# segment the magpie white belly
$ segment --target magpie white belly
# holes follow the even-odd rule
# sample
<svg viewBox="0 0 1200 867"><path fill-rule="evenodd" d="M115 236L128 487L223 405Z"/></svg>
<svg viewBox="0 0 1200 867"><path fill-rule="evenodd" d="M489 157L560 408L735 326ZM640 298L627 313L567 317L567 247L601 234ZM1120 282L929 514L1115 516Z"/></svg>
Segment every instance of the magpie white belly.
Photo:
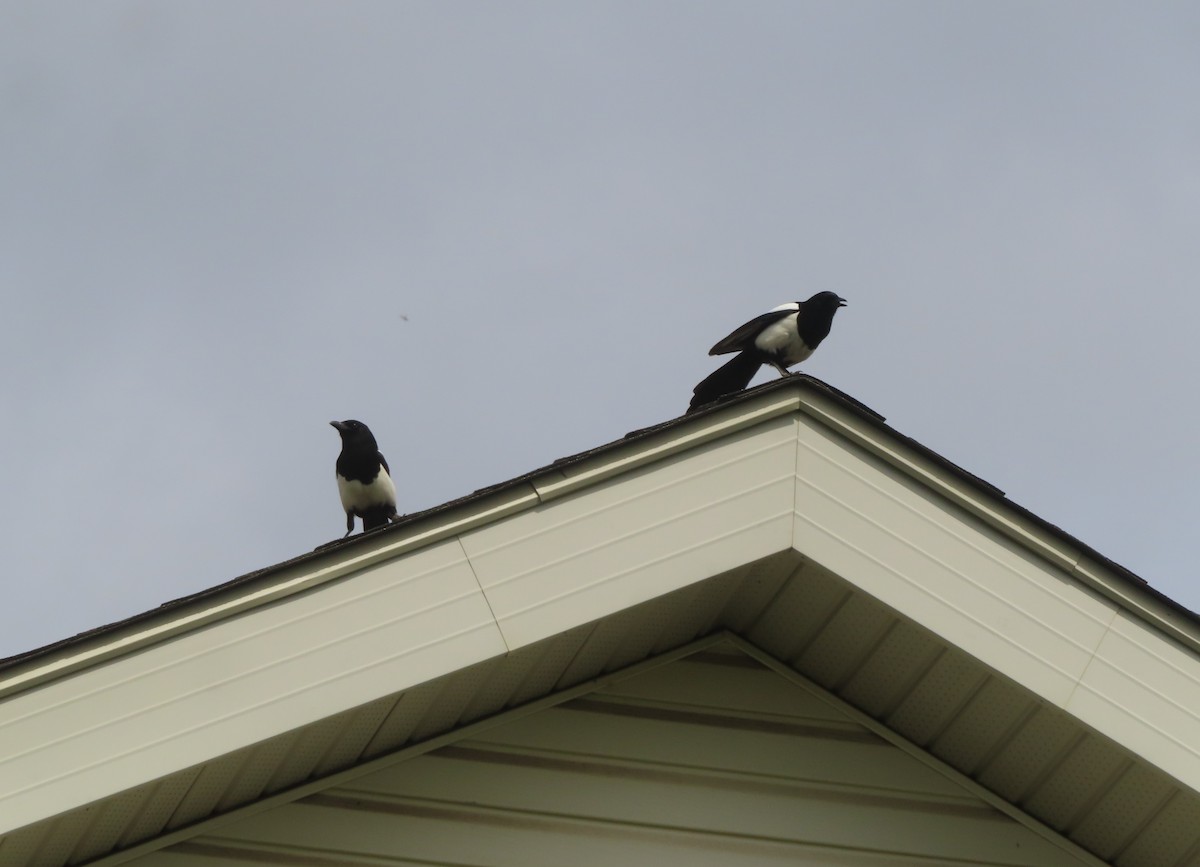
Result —
<svg viewBox="0 0 1200 867"><path fill-rule="evenodd" d="M368 483L355 480L347 480L338 474L337 479L340 499L345 512L355 512L387 505L395 505L396 495L394 484L387 472L381 469L375 479Z"/></svg>

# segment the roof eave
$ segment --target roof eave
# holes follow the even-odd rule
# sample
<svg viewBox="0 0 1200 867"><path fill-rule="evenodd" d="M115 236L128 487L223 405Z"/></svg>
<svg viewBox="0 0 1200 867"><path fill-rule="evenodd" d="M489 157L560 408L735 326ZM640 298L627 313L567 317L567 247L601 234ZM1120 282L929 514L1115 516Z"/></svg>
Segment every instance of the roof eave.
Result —
<svg viewBox="0 0 1200 867"><path fill-rule="evenodd" d="M160 607L0 661L0 698L231 616L238 615L431 543L583 489L617 475L792 412L801 411L965 509L1191 649L1200 651L1200 616L1155 589L1143 579L1056 526L1006 498L1003 491L887 425L884 417L850 396L809 375L795 374L748 390L695 413L632 432L627 436L409 516L383 529L325 543L313 551L164 604Z"/></svg>

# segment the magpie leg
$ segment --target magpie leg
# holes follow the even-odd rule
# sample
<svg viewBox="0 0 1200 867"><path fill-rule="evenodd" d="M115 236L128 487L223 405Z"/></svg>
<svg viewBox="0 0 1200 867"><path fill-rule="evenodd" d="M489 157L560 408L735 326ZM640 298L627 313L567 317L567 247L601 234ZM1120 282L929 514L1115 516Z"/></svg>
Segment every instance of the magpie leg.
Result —
<svg viewBox="0 0 1200 867"><path fill-rule="evenodd" d="M347 531L343 538L347 537L353 532L354 524L354 517L353 512L347 512Z"/></svg>
<svg viewBox="0 0 1200 867"><path fill-rule="evenodd" d="M781 377L786 377L791 375L791 371L790 371L785 367L774 361L768 362L780 373Z"/></svg>

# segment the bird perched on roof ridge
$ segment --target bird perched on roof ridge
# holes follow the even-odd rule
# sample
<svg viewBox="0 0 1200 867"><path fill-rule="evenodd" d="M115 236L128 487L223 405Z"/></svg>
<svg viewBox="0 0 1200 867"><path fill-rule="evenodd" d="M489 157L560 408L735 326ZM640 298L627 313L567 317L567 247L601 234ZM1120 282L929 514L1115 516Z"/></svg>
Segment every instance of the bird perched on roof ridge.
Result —
<svg viewBox="0 0 1200 867"><path fill-rule="evenodd" d="M839 308L847 304L845 299L830 291L823 291L815 294L806 301L783 304L739 327L712 347L708 355L739 353L699 383L696 387L687 412L692 412L717 399L745 388L763 364L770 364L784 376L789 375L788 367L806 360L829 333L834 315Z"/></svg>
<svg viewBox="0 0 1200 867"><path fill-rule="evenodd" d="M364 532L384 526L390 521L398 519L395 488L386 459L379 450L374 435L363 422L351 420L329 422L340 433L342 448L336 462L336 474L340 500L347 517L347 537L352 532L356 515L362 519Z"/></svg>

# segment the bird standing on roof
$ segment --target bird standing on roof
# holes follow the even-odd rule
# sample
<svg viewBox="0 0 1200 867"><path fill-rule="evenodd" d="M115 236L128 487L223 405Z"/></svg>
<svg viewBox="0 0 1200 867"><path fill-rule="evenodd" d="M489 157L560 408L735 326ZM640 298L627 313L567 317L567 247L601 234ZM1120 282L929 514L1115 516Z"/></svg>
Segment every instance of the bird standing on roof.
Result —
<svg viewBox="0 0 1200 867"><path fill-rule="evenodd" d="M806 360L829 333L834 315L839 308L846 305L847 301L831 291L822 291L805 301L784 304L742 325L711 348L708 355L739 353L695 386L688 413L706 404L745 388L763 364L770 364L784 376L789 375L788 367Z"/></svg>
<svg viewBox="0 0 1200 867"><path fill-rule="evenodd" d="M364 532L384 526L390 521L398 518L396 507L396 492L386 460L379 450L375 438L366 424L356 420L330 421L339 432L343 446L336 462L336 473L340 500L347 517L347 536L352 532L356 515L362 519Z"/></svg>

